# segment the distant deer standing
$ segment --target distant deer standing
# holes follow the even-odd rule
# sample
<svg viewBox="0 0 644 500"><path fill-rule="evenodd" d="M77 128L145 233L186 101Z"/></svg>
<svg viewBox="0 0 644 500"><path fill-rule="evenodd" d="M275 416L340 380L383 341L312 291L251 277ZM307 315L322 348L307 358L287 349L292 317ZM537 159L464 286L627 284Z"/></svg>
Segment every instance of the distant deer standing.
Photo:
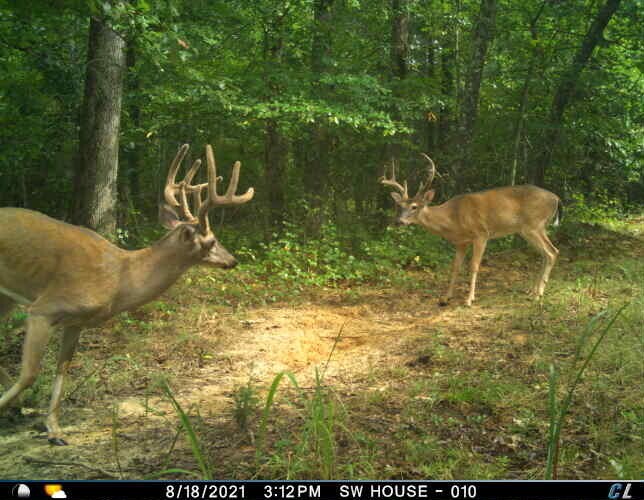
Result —
<svg viewBox="0 0 644 500"><path fill-rule="evenodd" d="M428 177L413 198L409 198L406 180L402 185L396 181L394 164L391 178L381 177L379 182L396 190L390 195L401 208L399 222L406 225L417 224L429 231L450 241L455 247L456 251L452 266L451 279L446 293L440 300L440 305L446 305L453 296L454 287L464 259L467 246L472 245L470 290L465 304L470 307L475 298L476 280L481 261L488 240L518 233L543 255L543 267L531 293L538 297L542 296L559 252L547 236L546 227L552 219L557 226L561 212L561 202L558 196L544 189L531 185L509 186L455 196L441 205L429 206L436 193L430 187L436 171L434 163L429 156L422 154L428 162Z"/></svg>
<svg viewBox="0 0 644 500"><path fill-rule="evenodd" d="M206 146L208 181L203 184L191 185L192 180L200 166L201 160L195 161L182 182L176 182L176 175L189 146L183 144L171 164L164 191L165 204L160 207L160 221L170 232L150 247L134 251L120 249L91 230L57 221L37 212L18 208L0 208L0 316L7 314L16 303L26 305L28 313L20 374L17 381L10 387L10 376L0 367L0 383L9 389L0 397L0 411L10 405L20 393L35 382L52 328L60 326L64 330L46 426L50 443L58 445L68 444L62 439L58 418L64 378L78 341L81 328L96 325L121 312L133 309L154 299L169 287L191 266L201 263L227 269L236 266L236 260L218 241L210 227L208 212L216 206L239 205L250 201L255 193L252 187L243 195L235 195L239 179L240 163L235 162L230 183L224 195L217 195L217 173L212 147ZM196 216L191 212L188 202L190 196ZM208 195L202 199L204 189Z"/></svg>

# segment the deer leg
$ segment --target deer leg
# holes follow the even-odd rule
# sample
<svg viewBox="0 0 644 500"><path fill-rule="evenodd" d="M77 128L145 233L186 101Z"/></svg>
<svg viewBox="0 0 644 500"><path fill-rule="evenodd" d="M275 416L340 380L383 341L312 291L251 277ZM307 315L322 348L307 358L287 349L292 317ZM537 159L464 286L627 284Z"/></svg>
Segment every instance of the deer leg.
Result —
<svg viewBox="0 0 644 500"><path fill-rule="evenodd" d="M538 297L538 290L542 275L545 270L546 262L546 257L545 250L542 243L540 239L535 232L523 232L519 234L542 255L542 264L540 272L535 279L534 284L528 293L533 296Z"/></svg>
<svg viewBox="0 0 644 500"><path fill-rule="evenodd" d="M549 279L550 274L558 257L559 251L552 243L549 239L544 229L538 234L543 245L547 252L544 262L544 265L539 285L537 292L538 296L542 296L545 290L546 285Z"/></svg>
<svg viewBox="0 0 644 500"><path fill-rule="evenodd" d="M5 295L0 295L0 318L8 313L13 308L15 304L14 300L9 297ZM11 380L7 372L0 366L0 385L8 389L11 384Z"/></svg>
<svg viewBox="0 0 644 500"><path fill-rule="evenodd" d="M478 239L473 241L473 247L471 261L471 278L469 294L465 304L470 307L475 298L476 279L482 258L488 241L484 239Z"/></svg>
<svg viewBox="0 0 644 500"><path fill-rule="evenodd" d="M32 385L36 378L40 369L40 365L50 336L51 324L49 319L43 316L36 315L28 318L26 324L26 335L23 347L23 351L21 369L19 377L16 383L7 391L3 395L0 399L0 411L7 407L27 388Z"/></svg>
<svg viewBox="0 0 644 500"><path fill-rule="evenodd" d="M535 230L530 232L521 233L522 237L536 248L543 256L543 263L540 275L537 278L533 291L534 295L538 298L542 296L545 289L545 285L547 281L551 270L554 265L559 251L552 244L545 234L544 230Z"/></svg>
<svg viewBox="0 0 644 500"><path fill-rule="evenodd" d="M51 444L61 446L67 445L67 442L61 437L62 433L58 421L61 400L65 375L77 346L81 328L73 327L64 330L57 365L57 372L53 387L49 411L46 421L46 425L48 432L48 439Z"/></svg>
<svg viewBox="0 0 644 500"><path fill-rule="evenodd" d="M456 245L456 252L452 264L451 276L448 288L446 293L443 298L440 298L439 305L447 305L450 299L452 298L456 281L460 272L465 255L467 245Z"/></svg>

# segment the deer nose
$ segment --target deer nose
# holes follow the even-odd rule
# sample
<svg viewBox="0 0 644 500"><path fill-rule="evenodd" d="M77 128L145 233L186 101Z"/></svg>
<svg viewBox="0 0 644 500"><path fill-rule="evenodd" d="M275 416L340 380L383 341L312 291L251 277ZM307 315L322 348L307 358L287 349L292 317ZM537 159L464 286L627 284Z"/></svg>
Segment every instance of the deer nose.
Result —
<svg viewBox="0 0 644 500"><path fill-rule="evenodd" d="M236 267L238 263L238 261L237 260L233 258L234 259L225 265L225 269L232 269Z"/></svg>

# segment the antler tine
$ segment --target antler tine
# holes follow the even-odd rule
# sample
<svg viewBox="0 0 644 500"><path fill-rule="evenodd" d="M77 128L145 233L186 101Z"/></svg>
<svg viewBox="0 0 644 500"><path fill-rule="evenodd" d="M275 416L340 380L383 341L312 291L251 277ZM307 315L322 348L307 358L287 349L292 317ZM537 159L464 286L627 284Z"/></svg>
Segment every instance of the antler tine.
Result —
<svg viewBox="0 0 644 500"><path fill-rule="evenodd" d="M421 182L418 192L419 194L430 187L432 183L436 173L436 168L433 160L425 153L420 154L428 161L429 165L429 171L427 180L425 182Z"/></svg>
<svg viewBox="0 0 644 500"><path fill-rule="evenodd" d="M201 208L203 204L202 197L202 188L208 186L207 182L206 184L200 184L198 189L194 190L192 193L194 206L197 214L201 214ZM209 220L207 214L204 219L199 219L199 223L200 227L203 223L204 230L204 234L206 234L210 231L210 227Z"/></svg>
<svg viewBox="0 0 644 500"><path fill-rule="evenodd" d="M189 148L189 144L185 144L180 147L171 164L168 173L164 190L164 200L170 205L174 207L180 206L180 203L177 201L175 193L180 188L180 184L176 184L176 175Z"/></svg>
<svg viewBox="0 0 644 500"><path fill-rule="evenodd" d="M201 165L201 159L198 159L193 162L193 164L189 170L186 174L184 178L184 182L188 185L190 185L191 182ZM189 186L191 187L197 187L195 186Z"/></svg>
<svg viewBox="0 0 644 500"><path fill-rule="evenodd" d="M254 195L254 188L249 188L243 195L235 195L239 179L241 163L237 160L233 167L231 179L225 194L221 196L217 194L217 181L223 179L217 176L214 154L211 145L206 145L206 155L208 174L208 195L206 201L199 207L198 218L202 231L207 232L209 225L207 214L210 209L216 206L231 205L239 205L250 201Z"/></svg>
<svg viewBox="0 0 644 500"><path fill-rule="evenodd" d="M208 184L203 184L195 186L191 185L192 180L201 165L201 159L196 159L193 164L186 174L183 180L179 185L181 196L181 205L184 217L190 221L195 221L196 219L190 209L188 201L188 193L200 192L202 188Z"/></svg>
<svg viewBox="0 0 644 500"><path fill-rule="evenodd" d="M407 183L405 180L403 185L402 185L396 181L395 169L395 165L392 161L392 174L391 178L387 179L386 174L386 165L384 175L380 179L381 184L392 187L401 193L404 199L408 199L408 194Z"/></svg>

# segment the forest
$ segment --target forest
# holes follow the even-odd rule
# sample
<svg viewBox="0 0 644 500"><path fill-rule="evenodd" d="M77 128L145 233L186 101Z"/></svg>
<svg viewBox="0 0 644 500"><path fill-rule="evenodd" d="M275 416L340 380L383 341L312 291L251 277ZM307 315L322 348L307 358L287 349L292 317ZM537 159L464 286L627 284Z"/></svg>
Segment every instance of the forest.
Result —
<svg viewBox="0 0 644 500"><path fill-rule="evenodd" d="M22 394L21 409L0 412L0 477L83 479L219 478L334 479L547 479L640 478L644 472L642 329L644 322L644 147L643 10L636 0L0 0L0 207L22 207L95 231L122 249L142 249L163 238L169 168L178 150L185 152L184 169L212 148L224 186L239 173L239 203L224 203L205 223L239 264L234 270L194 266L162 295L84 331L62 394L61 424L69 446L50 446L42 421L57 374L56 355L62 337L54 334L37 380ZM434 167L432 206L459 195L502 186L535 185L553 192L562 205L561 224L547 230L559 253L543 299L524 294L539 267L537 251L517 236L490 240L480 267L476 300L471 308L464 277L448 307L438 304L449 279L454 246L416 225L396 226L400 211L381 179L393 172L413 192L427 181L427 157ZM18 378L30 307L19 306L0 319L0 367ZM5 234L14 234L11 227L0 228L0 298L8 290ZM35 228L24 254L48 248ZM213 178L203 166L194 177L205 186ZM0 376L0 392L11 385ZM252 200L240 200L250 187Z"/></svg>

